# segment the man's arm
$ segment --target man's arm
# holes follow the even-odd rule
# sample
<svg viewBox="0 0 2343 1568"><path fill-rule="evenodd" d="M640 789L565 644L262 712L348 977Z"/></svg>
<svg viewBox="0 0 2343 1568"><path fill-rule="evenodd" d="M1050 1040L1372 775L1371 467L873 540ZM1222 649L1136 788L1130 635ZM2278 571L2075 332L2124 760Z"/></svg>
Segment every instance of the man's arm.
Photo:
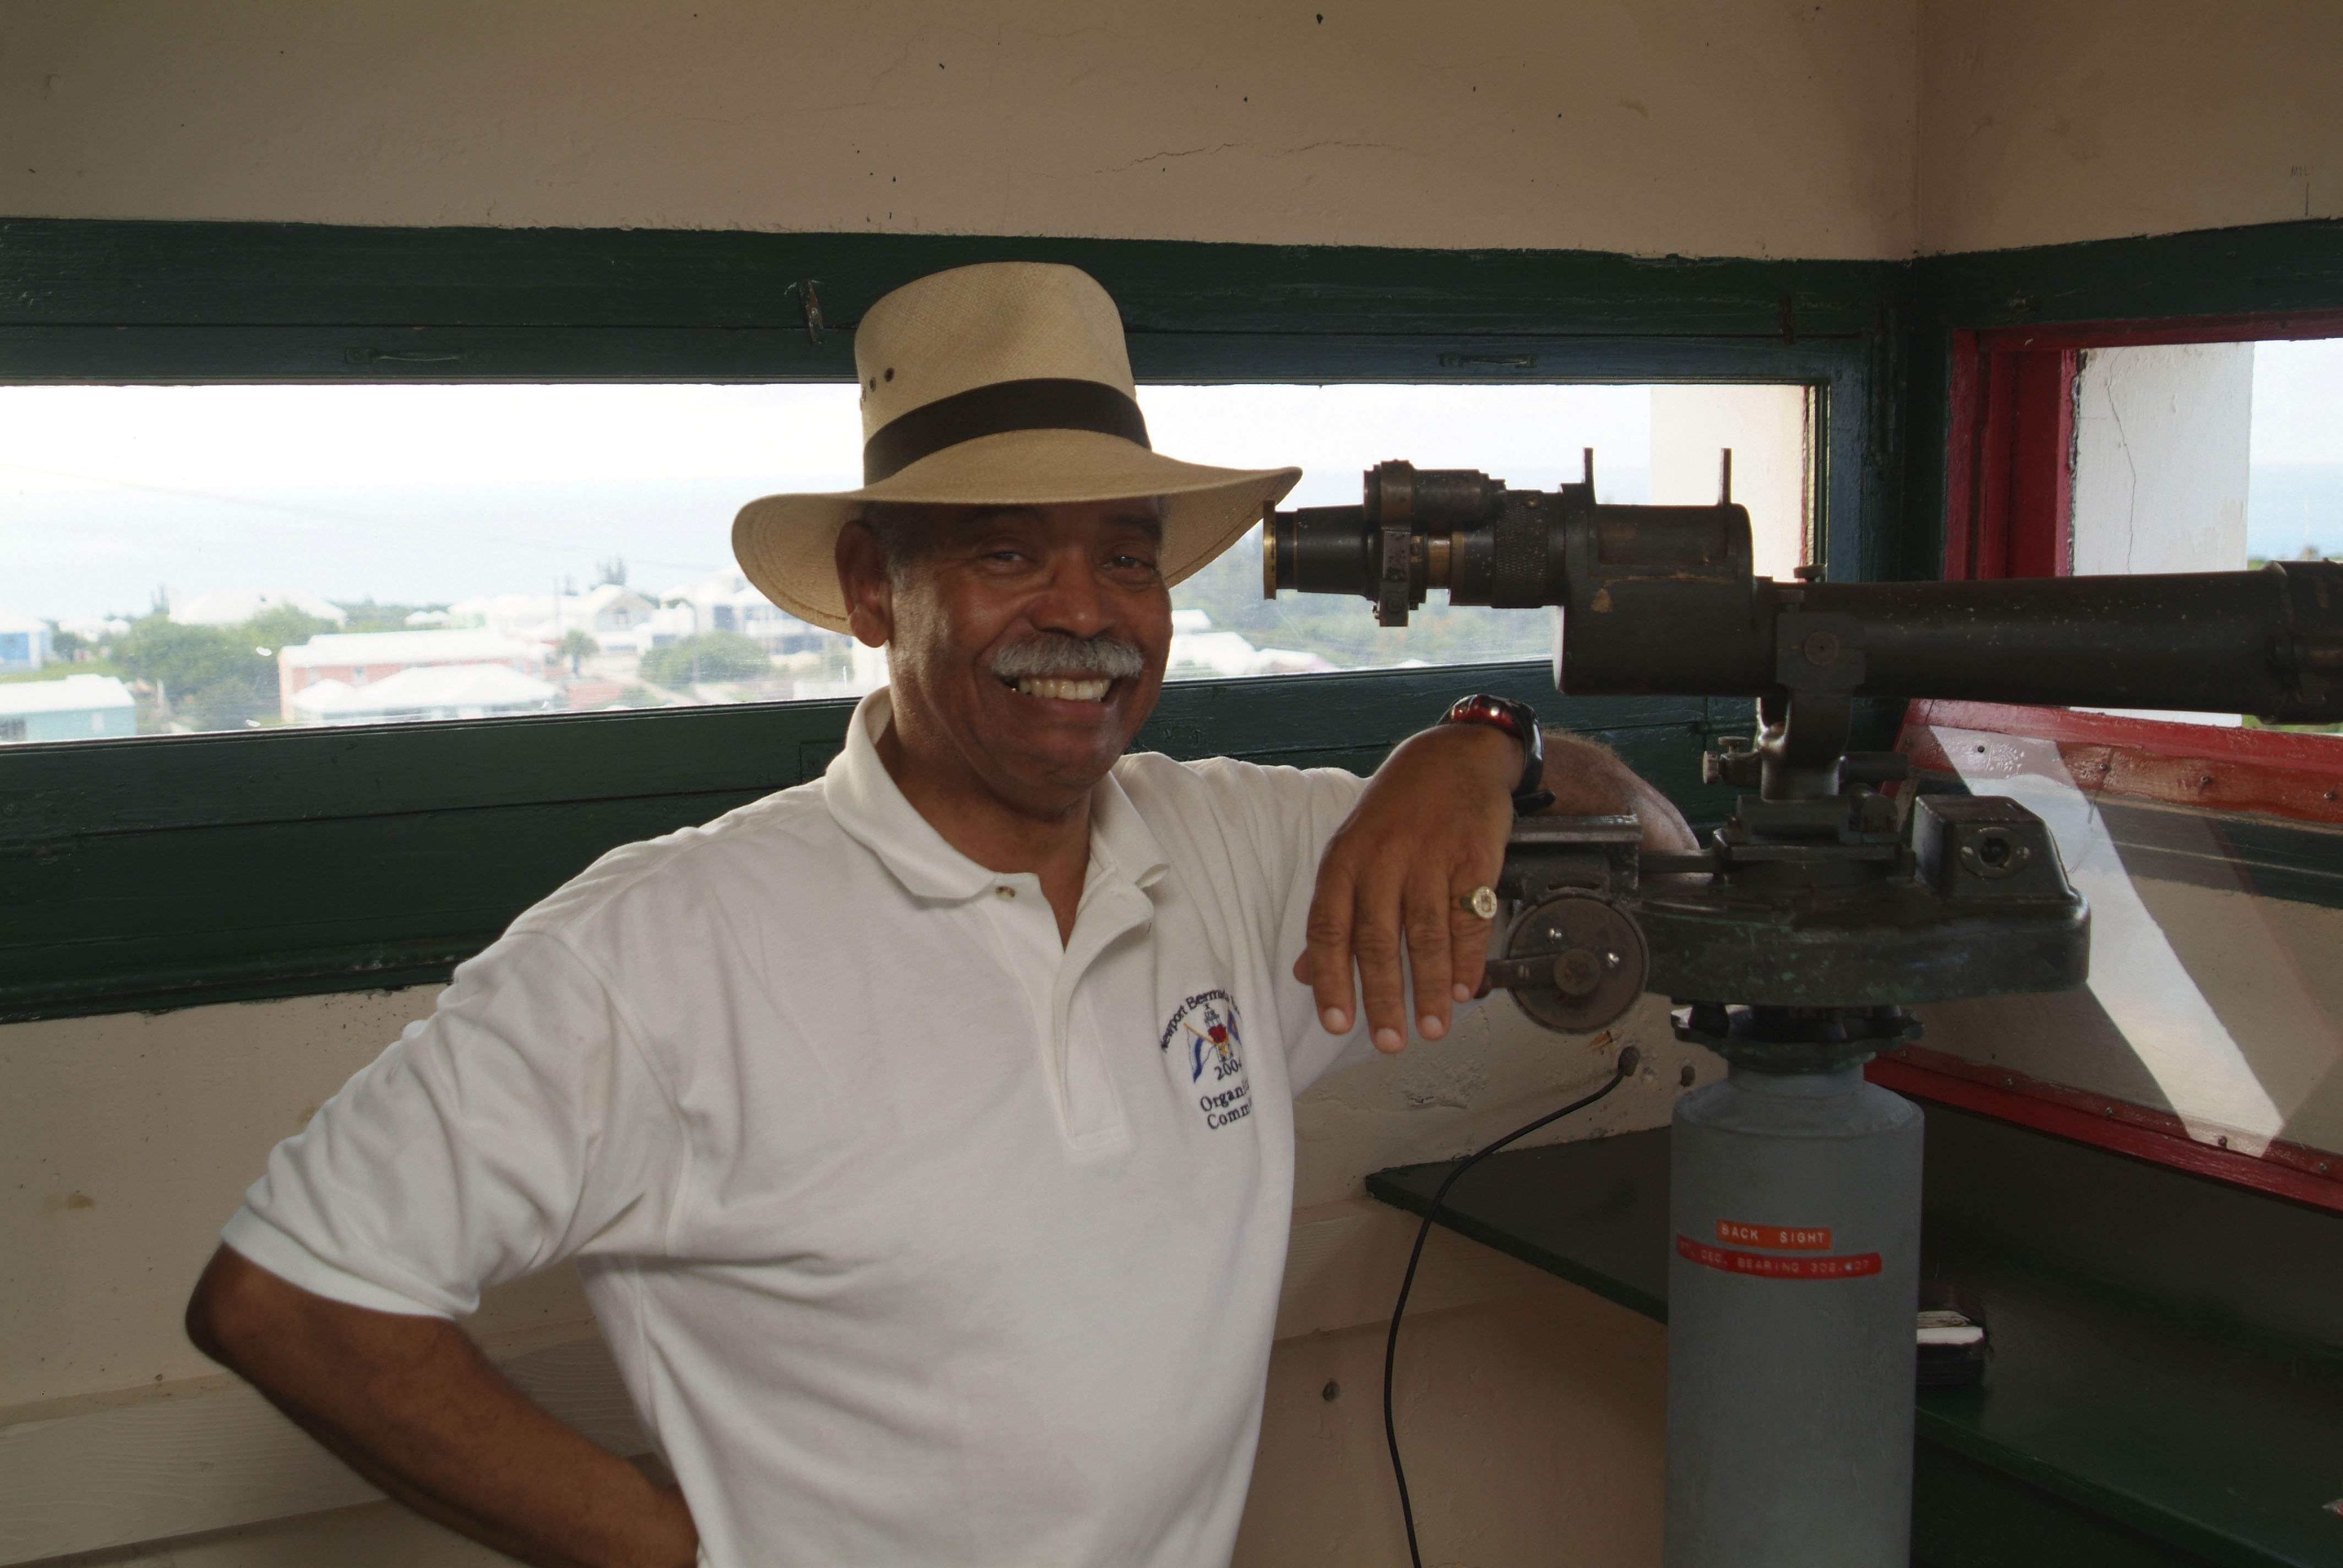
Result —
<svg viewBox="0 0 2343 1568"><path fill-rule="evenodd" d="M1397 748L1378 771L1322 856L1308 922L1308 948L1293 967L1296 978L1312 986L1322 1026L1339 1035L1352 1028L1355 968L1374 1045L1388 1053L1403 1048L1407 1030L1402 962L1413 978L1417 1032L1434 1040L1445 1034L1453 1003L1472 998L1481 984L1491 927L1460 901L1475 888L1496 883L1513 816L1511 795L1523 768L1522 745L1503 732L1484 725L1451 725L1423 731ZM1577 816L1634 814L1642 823L1644 847L1656 850L1694 850L1698 843L1674 805L1603 746L1547 730L1542 786L1556 797L1548 813Z"/></svg>
<svg viewBox="0 0 2343 1568"><path fill-rule="evenodd" d="M689 1568L697 1556L697 1533L683 1497L554 1419L506 1380L456 1324L445 1319L379 1312L336 1302L298 1288L222 1246L214 1255L189 1302L186 1326L196 1347L242 1375L319 1442L395 1499L477 1540L539 1568Z"/></svg>
<svg viewBox="0 0 2343 1568"><path fill-rule="evenodd" d="M1690 852L1699 849L1699 841L1672 801L1602 744L1553 730L1542 731L1545 759L1541 786L1556 797L1542 814L1576 817L1630 814L1637 818L1643 832L1643 848L1656 852Z"/></svg>

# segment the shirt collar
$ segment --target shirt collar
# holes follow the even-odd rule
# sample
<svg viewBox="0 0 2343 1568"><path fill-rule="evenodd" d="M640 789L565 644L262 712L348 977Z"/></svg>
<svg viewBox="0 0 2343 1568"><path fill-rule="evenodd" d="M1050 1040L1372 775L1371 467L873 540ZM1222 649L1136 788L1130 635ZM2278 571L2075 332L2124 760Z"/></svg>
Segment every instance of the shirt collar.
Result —
<svg viewBox="0 0 2343 1568"><path fill-rule="evenodd" d="M824 800L834 819L845 832L879 858L914 896L947 900L969 899L994 885L1000 877L953 848L904 797L877 752L876 741L892 718L889 691L884 687L863 697L851 717L843 748L825 770ZM1160 844L1111 772L1094 788L1091 802L1091 877L1110 869L1141 888L1150 886L1169 868Z"/></svg>
<svg viewBox="0 0 2343 1568"><path fill-rule="evenodd" d="M1111 770L1093 789L1091 799L1091 850L1093 866L1106 865L1142 890L1150 887L1165 873L1169 866L1161 844Z"/></svg>

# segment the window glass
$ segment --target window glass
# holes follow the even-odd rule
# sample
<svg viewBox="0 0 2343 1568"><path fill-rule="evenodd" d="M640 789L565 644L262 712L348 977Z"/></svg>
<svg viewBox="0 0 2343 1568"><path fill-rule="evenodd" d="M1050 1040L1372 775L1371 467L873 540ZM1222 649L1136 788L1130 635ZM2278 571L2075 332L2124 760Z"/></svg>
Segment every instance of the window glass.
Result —
<svg viewBox="0 0 2343 1568"><path fill-rule="evenodd" d="M743 501L774 491L850 488L859 482L860 430L852 386L401 386L0 387L0 743L857 696L884 680L884 656L780 612L747 584L729 558L729 522ZM1804 558L1812 506L1809 393L1798 387L1254 385L1144 387L1141 395L1158 449L1203 462L1305 468L1289 506L1354 503L1363 469L1386 458L1487 470L1517 487L1545 488L1579 475L1581 448L1595 447L1598 495L1617 501L1713 499L1719 447L1735 448L1735 496L1753 509L1762 569L1784 575ZM1175 589L1175 679L1547 657L1550 621L1543 612L1427 608L1405 630L1382 631L1361 601L1261 597L1258 534Z"/></svg>
<svg viewBox="0 0 2343 1568"><path fill-rule="evenodd" d="M2090 980L2073 992L1986 998L1924 1009L1923 1056L1938 1053L1994 1070L1996 1083L2048 1083L2144 1110L2199 1143L2284 1160L2288 1148L2343 1154L2343 970L2332 960L2343 940L2343 825L2265 811L2210 811L2177 805L2166 782L2206 783L2225 795L2317 800L2328 774L2289 787L2290 761L2210 760L2145 738L2135 747L2060 725L1981 730L1937 722L1918 704L1905 739L1926 769L1945 768L1973 793L2013 797L2049 824L2069 878L2091 905ZM2292 1161L2325 1171L2324 1157Z"/></svg>
<svg viewBox="0 0 2343 1568"><path fill-rule="evenodd" d="M2343 1147L2343 970L2330 960L2343 935L2343 842L2326 740L2212 735L2010 709L1984 730L1916 704L1906 743L1974 793L2014 797L2049 823L2069 877L2091 904L2090 980L2074 992L1979 999L1923 1010L1928 1032L1912 1054L1991 1070L1988 1082L2095 1111L2105 1121L2168 1130L2196 1141L2324 1173ZM2274 560L2343 558L2343 339L2114 347L2079 351L2074 387L2070 557L2077 574L2237 571ZM2231 727L2257 722L2236 715L2116 710L2116 718Z"/></svg>

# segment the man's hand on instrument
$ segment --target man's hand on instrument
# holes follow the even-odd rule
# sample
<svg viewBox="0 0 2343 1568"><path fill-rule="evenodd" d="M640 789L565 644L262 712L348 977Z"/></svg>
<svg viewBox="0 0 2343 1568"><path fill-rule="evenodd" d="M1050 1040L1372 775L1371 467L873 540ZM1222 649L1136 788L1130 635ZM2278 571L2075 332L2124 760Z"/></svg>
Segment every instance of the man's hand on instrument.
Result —
<svg viewBox="0 0 2343 1568"><path fill-rule="evenodd" d="M1402 957L1413 981L1416 1032L1432 1040L1445 1035L1454 1002L1471 999L1480 990L1494 906L1473 895L1496 884L1513 814L1510 795L1524 766L1521 742L1487 725L1452 725L1423 731L1400 745L1377 772L1322 858L1307 927L1307 949L1293 966L1296 978L1312 988L1321 1021L1331 1033L1346 1034L1354 1024L1353 967L1374 1045L1387 1053L1403 1049L1408 1030Z"/></svg>
<svg viewBox="0 0 2343 1568"><path fill-rule="evenodd" d="M1521 744L1493 726L1469 724L1435 727L1403 742L1379 769L1322 858L1307 927L1307 948L1293 965L1296 979L1312 987L1322 1024L1332 1033L1348 1033L1356 1016L1353 976L1356 972L1373 1044L1386 1053L1403 1049L1409 1026L1403 971L1413 980L1416 1032L1430 1040L1445 1036L1454 1005L1481 992L1494 904L1474 894L1497 883L1513 817L1512 796L1524 766ZM1545 760L1542 786L1557 796L1547 813L1581 816L1634 814L1641 820L1646 849L1682 852L1698 844L1674 805L1604 747L1547 730L1543 735Z"/></svg>

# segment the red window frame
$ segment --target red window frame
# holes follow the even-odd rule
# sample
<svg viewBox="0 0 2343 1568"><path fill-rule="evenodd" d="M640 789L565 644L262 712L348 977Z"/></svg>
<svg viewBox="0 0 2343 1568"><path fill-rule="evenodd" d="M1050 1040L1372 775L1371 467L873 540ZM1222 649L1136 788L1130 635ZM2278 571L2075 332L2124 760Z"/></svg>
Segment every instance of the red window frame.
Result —
<svg viewBox="0 0 2343 1568"><path fill-rule="evenodd" d="M1949 369L1943 574L1947 580L2070 575L2074 387L2083 351L2097 347L2343 337L2343 310L2065 324L1954 332ZM2328 823L2343 822L2343 743L2273 730L2231 729L2062 710L1917 701L1907 715L1903 745L1926 769L1931 724L2023 735L2056 742L2073 777L2087 789L2219 809L2244 810ZM2324 1209L2343 1211L2343 1153L2275 1141L2261 1157L2196 1141L2175 1115L1916 1047L1875 1059L1866 1076L1895 1091Z"/></svg>

